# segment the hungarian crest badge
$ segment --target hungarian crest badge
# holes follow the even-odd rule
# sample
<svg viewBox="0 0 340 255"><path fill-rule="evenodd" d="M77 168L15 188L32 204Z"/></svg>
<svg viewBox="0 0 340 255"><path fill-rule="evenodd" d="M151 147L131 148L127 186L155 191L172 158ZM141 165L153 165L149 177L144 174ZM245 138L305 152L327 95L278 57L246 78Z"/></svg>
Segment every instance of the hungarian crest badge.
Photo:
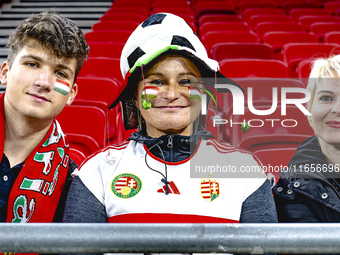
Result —
<svg viewBox="0 0 340 255"><path fill-rule="evenodd" d="M112 192L117 196L121 198L130 198L138 194L142 187L142 183L140 179L136 176L132 174L126 173L124 173L117 176L112 180L111 187Z"/></svg>
<svg viewBox="0 0 340 255"><path fill-rule="evenodd" d="M200 184L201 192L201 196L206 200L210 202L211 202L217 198L218 198L220 194L220 190L218 181L213 179L201 179L201 186Z"/></svg>

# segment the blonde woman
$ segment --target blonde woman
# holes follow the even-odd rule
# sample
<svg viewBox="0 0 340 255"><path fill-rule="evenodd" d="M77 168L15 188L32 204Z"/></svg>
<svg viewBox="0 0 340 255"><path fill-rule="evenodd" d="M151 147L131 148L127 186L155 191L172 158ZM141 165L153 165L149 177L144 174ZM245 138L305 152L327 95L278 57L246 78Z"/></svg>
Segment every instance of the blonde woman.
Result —
<svg viewBox="0 0 340 255"><path fill-rule="evenodd" d="M273 189L278 215L279 222L340 222L340 108L340 55L324 59L319 59L314 61L307 88L311 93L311 100L308 102L307 107L311 114L308 119L315 133L314 137L309 138L300 145L289 164L291 166L289 172L281 172L281 178Z"/></svg>

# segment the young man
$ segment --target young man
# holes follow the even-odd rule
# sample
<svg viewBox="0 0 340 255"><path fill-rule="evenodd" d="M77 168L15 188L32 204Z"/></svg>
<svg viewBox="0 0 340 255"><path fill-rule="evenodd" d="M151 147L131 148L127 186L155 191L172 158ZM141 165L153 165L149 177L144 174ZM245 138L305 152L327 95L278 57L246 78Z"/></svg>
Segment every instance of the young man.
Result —
<svg viewBox="0 0 340 255"><path fill-rule="evenodd" d="M74 162L70 161L68 154L68 142L59 124L54 118L61 112L65 105L70 105L77 94L76 78L88 54L89 49L82 31L71 21L55 13L45 12L31 17L22 22L10 35L8 45L10 49L7 61L2 64L0 77L2 85L6 85L6 92L0 95L0 222L45 222L60 221L62 216L59 212L63 211L63 199L67 189L65 183L68 175L74 168Z"/></svg>

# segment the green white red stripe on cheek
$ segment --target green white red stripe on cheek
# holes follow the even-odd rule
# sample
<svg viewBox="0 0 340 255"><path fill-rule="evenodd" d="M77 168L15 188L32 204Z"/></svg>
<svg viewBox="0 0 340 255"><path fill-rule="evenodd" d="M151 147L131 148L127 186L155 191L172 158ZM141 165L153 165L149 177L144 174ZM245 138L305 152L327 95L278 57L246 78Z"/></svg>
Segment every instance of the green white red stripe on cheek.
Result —
<svg viewBox="0 0 340 255"><path fill-rule="evenodd" d="M201 101L202 93L200 89L196 87L189 86L188 88L189 90L190 95L190 99L196 99L200 101Z"/></svg>
<svg viewBox="0 0 340 255"><path fill-rule="evenodd" d="M148 86L144 87L141 97L144 100L148 100L156 98L159 91L160 90L156 87L151 86Z"/></svg>
<svg viewBox="0 0 340 255"><path fill-rule="evenodd" d="M70 91L70 87L68 83L64 81L62 81L58 79L56 79L55 86L54 85L54 90L60 93L65 96L68 95L69 91Z"/></svg>

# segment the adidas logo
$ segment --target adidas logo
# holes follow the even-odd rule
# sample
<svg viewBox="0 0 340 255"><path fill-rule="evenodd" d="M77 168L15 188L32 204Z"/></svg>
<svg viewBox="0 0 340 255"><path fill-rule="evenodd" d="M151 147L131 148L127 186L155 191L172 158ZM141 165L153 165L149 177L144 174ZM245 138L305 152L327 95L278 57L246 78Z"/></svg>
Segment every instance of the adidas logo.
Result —
<svg viewBox="0 0 340 255"><path fill-rule="evenodd" d="M168 187L169 194L179 194L180 196L180 193L178 189L173 181L170 181ZM166 191L166 186L165 184L162 188L157 191L159 193L165 193Z"/></svg>

